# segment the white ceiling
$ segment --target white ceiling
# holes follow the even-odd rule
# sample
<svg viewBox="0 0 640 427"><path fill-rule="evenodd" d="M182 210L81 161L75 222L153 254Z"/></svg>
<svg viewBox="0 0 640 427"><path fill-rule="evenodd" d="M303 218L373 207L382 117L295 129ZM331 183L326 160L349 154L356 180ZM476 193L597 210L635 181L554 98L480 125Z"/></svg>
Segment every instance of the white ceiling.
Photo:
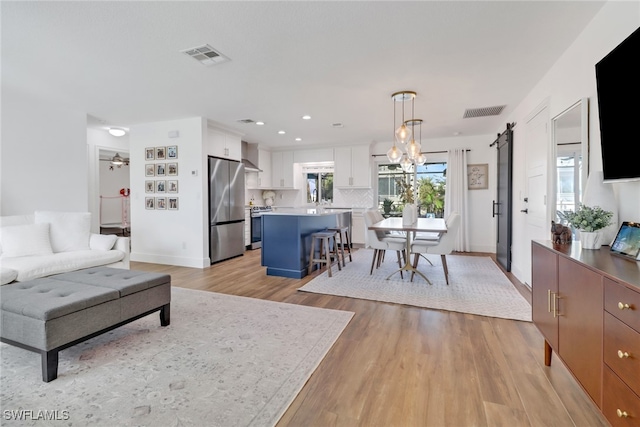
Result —
<svg viewBox="0 0 640 427"><path fill-rule="evenodd" d="M604 4L596 1L513 1L335 2L2 2L2 85L53 99L63 107L83 111L112 125L128 127L140 123L199 116L206 117L244 134L243 140L275 147L392 141L394 105L389 95L400 90L416 90L415 117L423 119L423 138L499 133L509 114L541 78ZM232 61L206 68L180 51L204 44L210 44ZM500 116L463 119L464 109L507 105ZM265 126L241 124L236 121L247 118L266 122ZM330 126L336 122L344 123L342 129ZM312 115L312 120L301 120L303 114Z"/></svg>

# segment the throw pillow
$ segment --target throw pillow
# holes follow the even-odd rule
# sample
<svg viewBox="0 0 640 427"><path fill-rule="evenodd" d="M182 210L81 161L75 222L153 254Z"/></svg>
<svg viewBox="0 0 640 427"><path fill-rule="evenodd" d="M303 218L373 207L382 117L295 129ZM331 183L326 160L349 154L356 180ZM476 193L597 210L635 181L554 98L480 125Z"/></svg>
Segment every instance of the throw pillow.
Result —
<svg viewBox="0 0 640 427"><path fill-rule="evenodd" d="M15 257L39 255L51 254L53 253L50 241L50 226L46 223L35 224L5 227L0 228L0 239L3 250L2 257Z"/></svg>
<svg viewBox="0 0 640 427"><path fill-rule="evenodd" d="M117 239L117 235L108 235L94 234L92 233L90 237L90 250L98 250L107 251L112 249Z"/></svg>
<svg viewBox="0 0 640 427"><path fill-rule="evenodd" d="M51 247L55 253L83 250L89 250L90 231L91 223L91 214L87 212L67 212L35 211L35 223L50 223L50 229Z"/></svg>

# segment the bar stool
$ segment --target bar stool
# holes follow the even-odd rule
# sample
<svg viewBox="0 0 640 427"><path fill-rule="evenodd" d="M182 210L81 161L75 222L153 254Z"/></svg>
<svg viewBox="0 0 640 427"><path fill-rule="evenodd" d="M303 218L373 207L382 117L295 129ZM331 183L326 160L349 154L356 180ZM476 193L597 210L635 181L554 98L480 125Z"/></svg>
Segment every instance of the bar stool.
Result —
<svg viewBox="0 0 640 427"><path fill-rule="evenodd" d="M347 226L338 226L336 227L328 228L329 232L330 231L336 232L336 236L340 238L340 246L342 261L342 265L346 267L345 252L345 246L346 244L346 249L348 253L350 262L352 262L352 256L350 246L352 245L350 244L349 227ZM335 244L337 245L337 239ZM337 252L337 246L336 250Z"/></svg>
<svg viewBox="0 0 640 427"><path fill-rule="evenodd" d="M332 263L332 254L335 256L339 270L341 270L340 260L336 245L336 238L337 232L326 230L317 232L311 234L311 247L308 270L308 274L311 274L314 264L325 264L327 267L329 277L332 277L331 265ZM320 243L319 258L315 258L315 246L317 240ZM334 247L335 251L331 251L332 242Z"/></svg>

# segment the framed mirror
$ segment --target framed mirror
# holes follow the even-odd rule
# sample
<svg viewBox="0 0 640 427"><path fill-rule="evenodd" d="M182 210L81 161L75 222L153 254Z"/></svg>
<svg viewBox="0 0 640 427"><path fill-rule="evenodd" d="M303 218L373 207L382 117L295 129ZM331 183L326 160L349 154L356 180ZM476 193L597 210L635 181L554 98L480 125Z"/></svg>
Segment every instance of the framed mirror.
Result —
<svg viewBox="0 0 640 427"><path fill-rule="evenodd" d="M588 118L588 98L583 98L552 119L552 151L554 159L551 164L553 169L552 179L553 185L552 199L550 205L555 212L551 217L557 222L562 220L562 212L575 210L578 204L582 202L583 192L587 181L589 165Z"/></svg>

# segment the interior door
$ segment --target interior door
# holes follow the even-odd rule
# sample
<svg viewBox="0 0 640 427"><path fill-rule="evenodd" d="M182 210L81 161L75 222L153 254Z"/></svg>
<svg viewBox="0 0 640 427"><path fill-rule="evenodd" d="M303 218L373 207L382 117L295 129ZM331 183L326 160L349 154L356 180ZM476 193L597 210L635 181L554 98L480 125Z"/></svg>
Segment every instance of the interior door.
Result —
<svg viewBox="0 0 640 427"><path fill-rule="evenodd" d="M497 260L506 271L511 271L512 217L512 189L513 145L513 125L507 123L507 128L492 145L496 144L497 152L497 190L496 199L493 203L493 217L497 219L496 250L496 256Z"/></svg>
<svg viewBox="0 0 640 427"><path fill-rule="evenodd" d="M549 148L550 142L548 129L550 120L547 106L545 105L536 110L525 123L526 170L526 195L523 199L523 207L520 211L526 215L525 226L525 240L522 247L517 248L523 252L522 260L524 280L526 284L531 285L531 241L537 239L548 239L550 224L547 220L548 162Z"/></svg>

